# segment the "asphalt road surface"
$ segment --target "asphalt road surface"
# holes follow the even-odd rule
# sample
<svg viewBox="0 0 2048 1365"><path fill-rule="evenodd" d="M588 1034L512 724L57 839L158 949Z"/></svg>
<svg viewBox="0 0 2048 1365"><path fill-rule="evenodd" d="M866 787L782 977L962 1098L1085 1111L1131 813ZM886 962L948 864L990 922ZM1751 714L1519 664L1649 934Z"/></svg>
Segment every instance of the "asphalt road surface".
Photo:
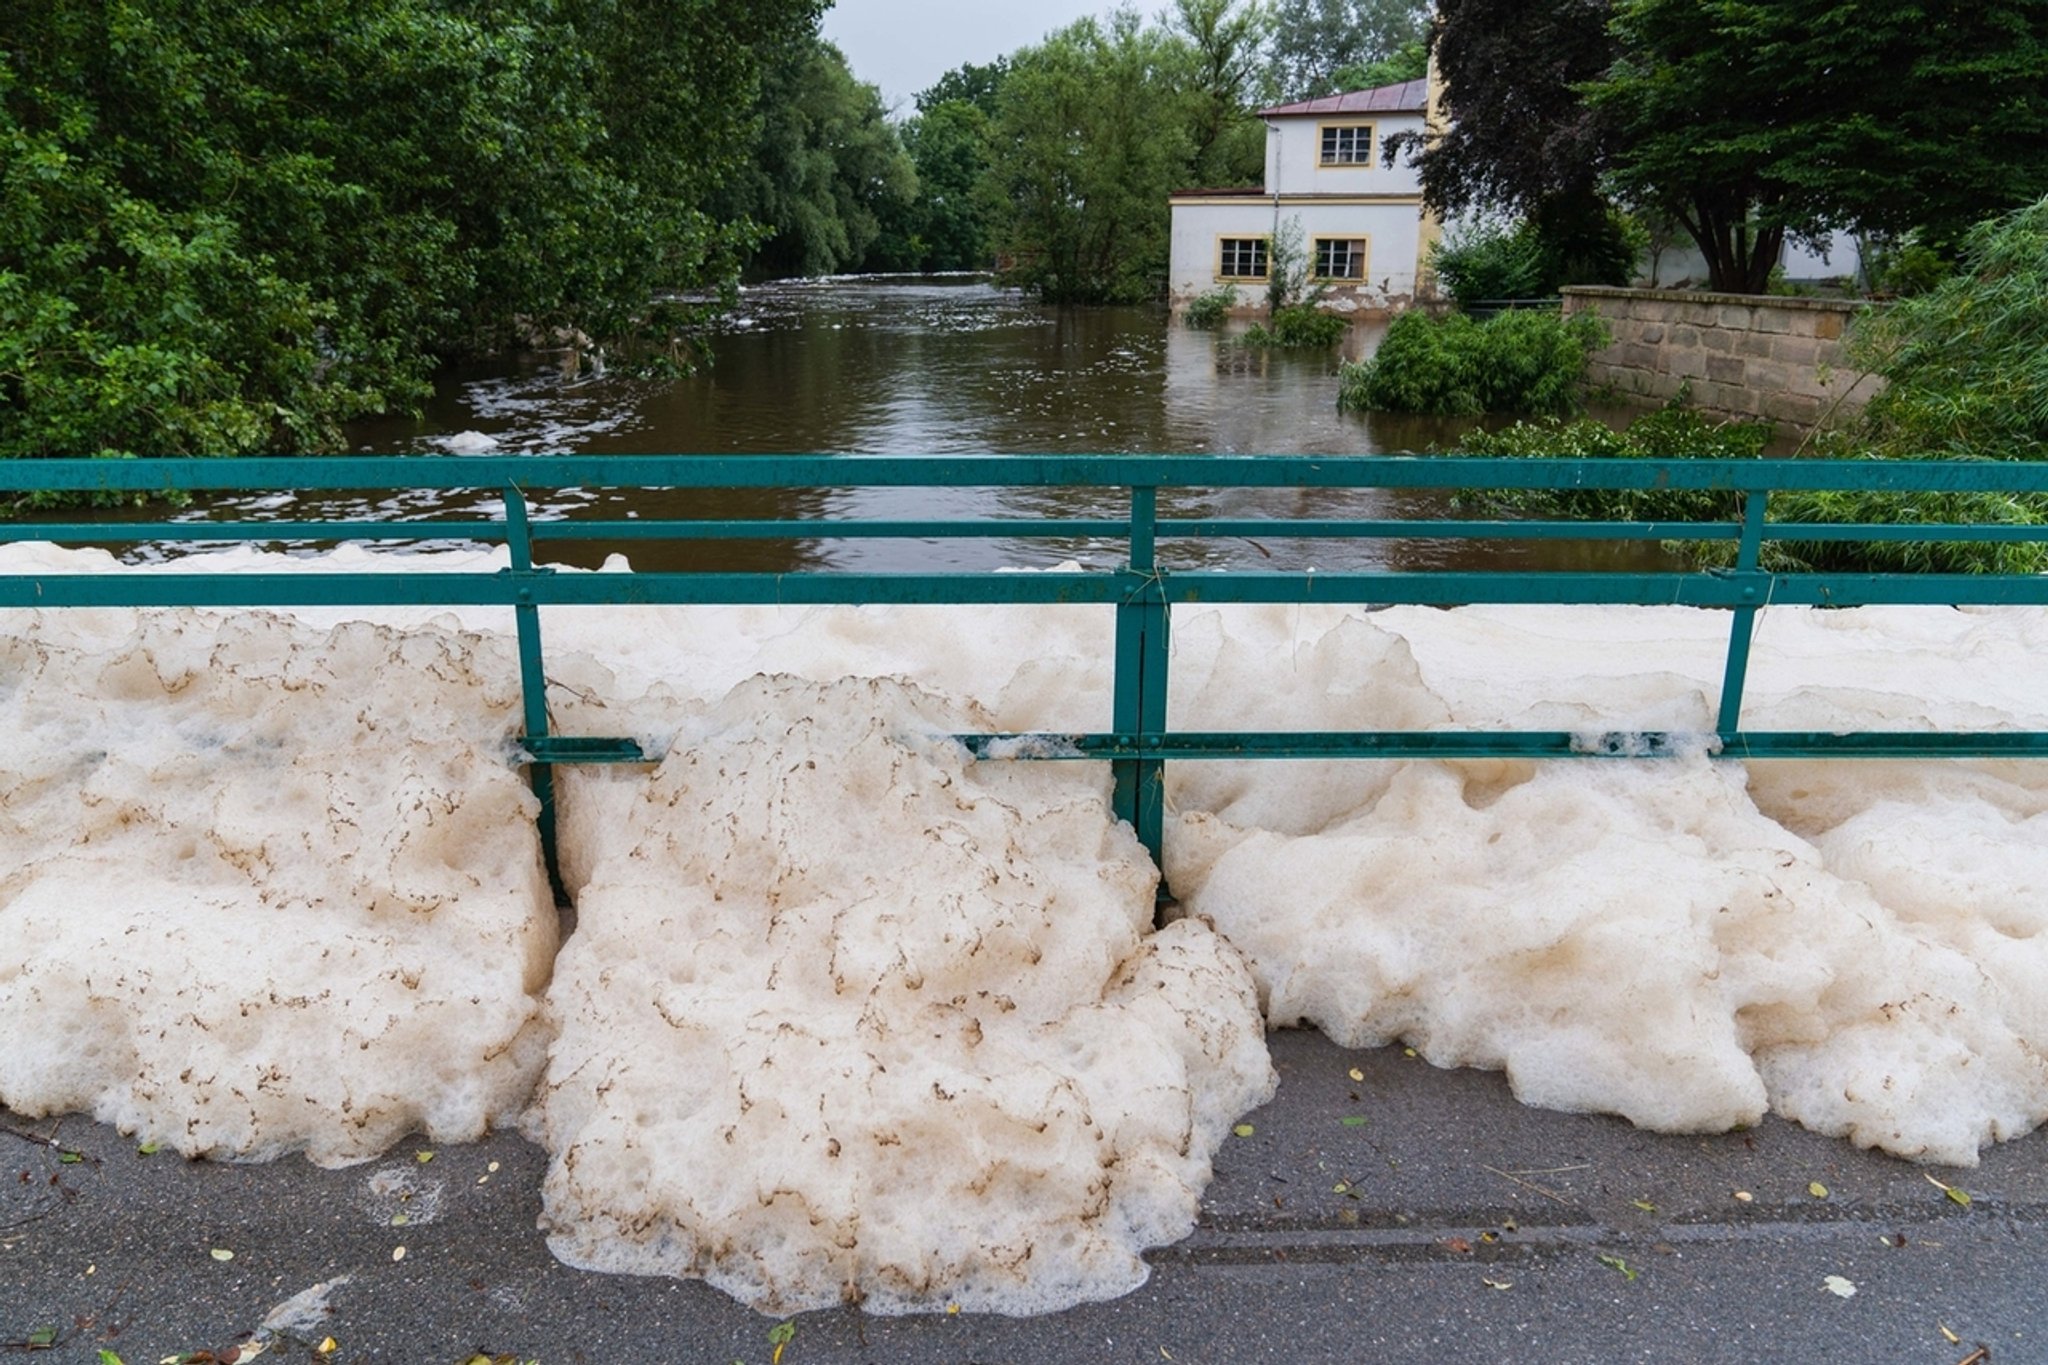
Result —
<svg viewBox="0 0 2048 1365"><path fill-rule="evenodd" d="M1030 1320L964 1314L882 1319L843 1309L794 1318L780 1362L1147 1362L1900 1362L1993 1365L2048 1361L2048 1132L1991 1150L1976 1171L1918 1167L1780 1124L1709 1138L1648 1135L1614 1119L1544 1113L1517 1105L1499 1075L1438 1071L1400 1049L1346 1053L1312 1032L1273 1035L1281 1092L1221 1153L1196 1233L1151 1255L1151 1281L1125 1298ZM376 1163L328 1172L296 1158L256 1167L184 1162L80 1118L32 1121L0 1112L0 1360L156 1365L168 1356L262 1345L265 1361L453 1365L479 1354L547 1365L771 1362L777 1325L698 1283L581 1273L555 1262L535 1229L543 1154L511 1134L417 1158L426 1143L404 1143Z"/></svg>

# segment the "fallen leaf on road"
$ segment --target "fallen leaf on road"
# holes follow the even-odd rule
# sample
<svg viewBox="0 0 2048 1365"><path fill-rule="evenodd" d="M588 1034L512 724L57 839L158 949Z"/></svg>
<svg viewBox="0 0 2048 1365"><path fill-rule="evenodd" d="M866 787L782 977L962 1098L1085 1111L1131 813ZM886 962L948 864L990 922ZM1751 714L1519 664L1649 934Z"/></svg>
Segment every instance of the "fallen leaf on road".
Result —
<svg viewBox="0 0 2048 1365"><path fill-rule="evenodd" d="M1458 1254L1469 1254L1473 1249L1470 1240L1461 1237L1446 1238L1443 1244L1448 1250Z"/></svg>
<svg viewBox="0 0 2048 1365"><path fill-rule="evenodd" d="M1248 1123L1244 1123L1235 1126L1233 1130L1235 1135L1242 1138L1252 1136L1255 1131L1254 1125Z"/></svg>
<svg viewBox="0 0 2048 1365"><path fill-rule="evenodd" d="M407 1253L407 1247L400 1245L393 1248L391 1258L393 1262L398 1262L403 1260Z"/></svg>
<svg viewBox="0 0 2048 1365"><path fill-rule="evenodd" d="M1637 1279L1638 1273L1635 1269L1629 1266L1625 1259L1619 1256L1604 1253L1600 1253L1597 1258L1600 1263L1622 1274L1628 1282L1632 1282Z"/></svg>
<svg viewBox="0 0 2048 1365"><path fill-rule="evenodd" d="M235 1253L231 1250L224 1248L213 1248L209 1253L212 1259L219 1262L233 1261Z"/></svg>
<svg viewBox="0 0 2048 1365"><path fill-rule="evenodd" d="M1828 1187L1820 1182L1814 1181L1807 1187L1809 1195L1818 1200L1824 1200L1828 1198L1830 1193Z"/></svg>
<svg viewBox="0 0 2048 1365"><path fill-rule="evenodd" d="M1938 1321L1937 1326L1944 1338L1952 1345L1960 1345L1960 1337L1945 1324Z"/></svg>
<svg viewBox="0 0 2048 1365"><path fill-rule="evenodd" d="M1858 1292L1857 1287L1853 1282L1840 1275L1829 1275L1824 1278L1823 1284L1828 1292L1845 1299L1853 1297Z"/></svg>
<svg viewBox="0 0 2048 1365"><path fill-rule="evenodd" d="M432 1150L419 1150L415 1152L415 1159L418 1164L426 1164L435 1159L436 1152Z"/></svg>
<svg viewBox="0 0 2048 1365"><path fill-rule="evenodd" d="M1944 1183L1931 1174L1927 1174L1926 1178L1946 1195L1952 1201L1966 1208L1971 1205L1971 1196L1961 1188Z"/></svg>
<svg viewBox="0 0 2048 1365"><path fill-rule="evenodd" d="M1753 1202L1754 1197L1751 1192L1743 1190L1734 1191L1733 1197L1739 1202L1748 1203Z"/></svg>
<svg viewBox="0 0 2048 1365"><path fill-rule="evenodd" d="M1514 1286L1512 1281L1498 1281L1488 1278L1482 1278L1482 1282L1486 1287L1496 1290L1509 1290Z"/></svg>
<svg viewBox="0 0 2048 1365"><path fill-rule="evenodd" d="M1343 1127L1361 1127L1367 1125L1368 1120L1365 1116L1345 1116L1340 1121Z"/></svg>
<svg viewBox="0 0 2048 1365"><path fill-rule="evenodd" d="M1658 1210L1657 1206L1650 1201L1637 1199L1631 1201L1632 1206L1641 1211L1650 1214L1655 1214Z"/></svg>
<svg viewBox="0 0 2048 1365"><path fill-rule="evenodd" d="M1356 1082L1362 1082L1365 1078L1364 1074L1361 1069L1353 1067L1348 1074L1350 1079Z"/></svg>

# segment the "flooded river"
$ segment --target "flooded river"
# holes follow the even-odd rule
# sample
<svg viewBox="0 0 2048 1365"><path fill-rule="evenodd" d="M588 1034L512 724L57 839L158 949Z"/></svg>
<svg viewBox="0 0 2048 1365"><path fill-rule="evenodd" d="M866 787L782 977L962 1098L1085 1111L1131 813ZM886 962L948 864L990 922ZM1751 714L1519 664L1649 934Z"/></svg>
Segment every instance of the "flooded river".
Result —
<svg viewBox="0 0 2048 1365"><path fill-rule="evenodd" d="M477 447L488 437L497 452L926 454L1055 453L1373 454L1451 447L1463 424L1338 412L1338 363L1371 351L1380 329L1357 327L1338 353L1285 353L1244 346L1235 328L1213 333L1177 326L1158 308L1056 308L973 278L782 282L750 289L714 341L715 361L696 376L658 380L564 372L559 361L541 357L446 374L421 419L358 423L350 439L364 453L417 453ZM585 488L545 495L543 513L573 517L647 517L1123 515L1121 493L1034 489L611 492ZM562 546L561 558L590 565L617 549L642 568L934 570L1118 560L1117 541L843 541ZM1332 570L1431 566L1624 567L1657 562L1655 549L1595 544L1505 544L1481 549L1425 540L1383 543L1210 541L1162 545L1168 566L1315 567ZM1232 490L1161 498L1165 516L1437 515L1445 504L1429 495L1333 491ZM491 492L412 497L355 506L323 500L319 509L428 520L487 505ZM310 503L275 497L239 505L238 514L288 518L315 510Z"/></svg>

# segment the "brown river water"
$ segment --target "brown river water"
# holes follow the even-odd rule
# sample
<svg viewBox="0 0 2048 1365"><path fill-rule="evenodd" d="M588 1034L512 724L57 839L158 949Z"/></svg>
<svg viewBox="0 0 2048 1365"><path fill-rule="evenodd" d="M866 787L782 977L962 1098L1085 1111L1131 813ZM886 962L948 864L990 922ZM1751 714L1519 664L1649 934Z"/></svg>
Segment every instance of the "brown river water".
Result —
<svg viewBox="0 0 2048 1365"><path fill-rule="evenodd" d="M1370 352L1384 328L1361 324L1336 352L1302 354L1243 346L1240 326L1214 332L1185 329L1157 308L1054 308L975 278L790 281L751 288L714 340L715 362L691 377L657 380L565 370L560 357L537 356L446 373L421 417L357 423L349 437L361 453L424 453L477 447L488 436L496 453L1139 454L1157 453L1362 454L1452 449L1463 423L1337 411L1338 364ZM868 517L1123 516L1128 499L1116 490L563 490L539 496L537 514L570 517ZM548 548L560 560L592 566L614 550L647 569L934 571L1119 561L1121 543L1068 540L589 543ZM1384 542L1205 540L1162 543L1166 566L1358 570L1431 567L1644 568L1665 562L1655 547L1576 542L1503 542L1483 546L1422 539ZM1435 494L1332 490L1228 490L1161 495L1163 516L1437 516L1449 505ZM280 494L212 503L188 514L288 519L339 513L425 521L494 507L494 493L414 494L359 501Z"/></svg>

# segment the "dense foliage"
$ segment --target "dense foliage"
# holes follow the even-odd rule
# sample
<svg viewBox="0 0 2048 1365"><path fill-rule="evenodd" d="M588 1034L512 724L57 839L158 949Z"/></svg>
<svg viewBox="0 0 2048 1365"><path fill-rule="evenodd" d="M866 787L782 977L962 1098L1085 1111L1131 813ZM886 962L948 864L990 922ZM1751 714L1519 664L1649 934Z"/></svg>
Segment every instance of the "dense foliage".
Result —
<svg viewBox="0 0 2048 1365"><path fill-rule="evenodd" d="M1588 312L1565 318L1547 310L1510 311L1480 323L1461 313L1437 319L1416 310L1395 317L1374 356L1342 368L1339 403L1345 409L1468 416L1492 413L1547 415L1572 413L1582 405L1581 392L1588 356L1611 340L1604 323Z"/></svg>
<svg viewBox="0 0 2048 1365"><path fill-rule="evenodd" d="M1426 4L1410 0L1174 0L1153 23L1126 5L1103 19L1084 19L989 67L963 66L923 94L901 134L915 164L922 193L896 236L916 249L870 259L915 261L926 269L975 268L995 257L1007 279L1061 301L1130 301L1157 298L1165 287L1171 190L1256 185L1263 178L1267 133L1254 111L1280 97L1413 79L1426 69Z"/></svg>
<svg viewBox="0 0 2048 1365"><path fill-rule="evenodd" d="M1480 301L1552 297L1567 284L1627 285L1648 239L1632 220L1611 210L1603 210L1607 221L1601 230L1562 235L1549 231L1541 218L1530 218L1512 226L1490 219L1473 219L1452 228L1432 249L1431 262L1445 291L1463 308Z"/></svg>
<svg viewBox="0 0 2048 1365"><path fill-rule="evenodd" d="M1167 195L1185 180L1195 150L1188 48L1163 29L1142 24L1133 10L1123 10L1104 23L1089 17L1050 35L1041 45L1018 51L997 96L989 172L982 182L998 253L1008 260L1007 276L1049 299L1080 302L1139 301L1158 296L1168 261Z"/></svg>
<svg viewBox="0 0 2048 1365"><path fill-rule="evenodd" d="M1609 70L1617 51L1607 28L1610 0L1441 0L1432 40L1439 73L1446 84L1453 119L1439 139L1403 134L1386 139L1386 157L1418 156L1425 199L1448 219L1488 210L1507 212L1534 225L1517 247L1531 253L1527 264L1549 293L1562 283L1617 283L1613 260L1626 249L1601 186L1611 141L1604 123L1586 106L1580 88Z"/></svg>
<svg viewBox="0 0 2048 1365"><path fill-rule="evenodd" d="M1622 459L1757 458L1771 433L1768 424L1712 421L1681 405L1637 417L1623 432L1596 421L1521 423L1497 432L1473 431L1460 442L1465 453L1494 456ZM1950 542L1772 541L1764 543L1762 566L1776 572L1828 571L2039 572L2048 569L2048 553L2041 545ZM1902 496L1861 492L1783 492L1771 498L1772 522L1803 524L2045 524L2048 512L2039 499L1977 493ZM1732 522L1741 518L1741 496L1724 490L1644 489L1553 489L1468 491L1463 498L1494 510L1572 518L1653 522ZM1732 541L1674 541L1701 563L1724 564L1734 560ZM1846 443L1831 448L1848 457L1862 452Z"/></svg>
<svg viewBox="0 0 2048 1365"><path fill-rule="evenodd" d="M1966 235L1960 269L1932 291L1863 320L1853 352L1887 381L1857 426L1813 441L1809 452L1819 458L2048 459L2048 198L1979 226ZM1680 406L1639 419L1622 434L1595 422L1528 424L1466 437L1465 449L1476 454L1605 458L1750 458L1760 454L1769 429L1759 424L1712 424ZM1770 504L1773 521L1799 523L2048 525L2048 498L1975 493L1901 496L1850 492L1777 493ZM1999 545L1947 542L1851 543L1846 542L1768 542L1765 565L1778 569L2048 572L2048 549L2038 544ZM1733 495L1695 490L1532 490L1486 496L1490 504L1543 513L1631 520L1733 519L1739 511ZM1691 547L1705 559L1726 559L1727 543L1697 542Z"/></svg>
<svg viewBox="0 0 2048 1365"><path fill-rule="evenodd" d="M1785 237L1814 238L1840 226L1897 238L1914 229L1937 247L1952 247L1970 221L2048 193L2048 7L2039 0L1928 0L1888 5L1848 5L1832 0L1444 0L1435 39L1438 64L1451 90L1456 122L1441 143L1421 150L1425 194L1439 209L1505 208L1543 220L1554 240L1602 227L1597 194L1611 187L1633 206L1681 224L1707 258L1714 288L1763 293Z"/></svg>
<svg viewBox="0 0 2048 1365"><path fill-rule="evenodd" d="M1388 75L1388 68L1373 69L1378 62L1398 62L1393 70L1410 69L1428 31L1431 7L1427 0L1275 0L1272 43L1269 60L1272 82L1281 101L1302 100L1347 89L1367 88L1415 78L1421 71L1408 75Z"/></svg>
<svg viewBox="0 0 2048 1365"><path fill-rule="evenodd" d="M343 419L417 402L437 358L559 328L672 342L686 317L651 300L712 286L728 275L747 230L705 213L707 198L747 149L747 119L762 54L813 33L822 0L473 0L181 0L36 0L0 8L0 457L63 454L214 454L332 447Z"/></svg>
<svg viewBox="0 0 2048 1365"><path fill-rule="evenodd" d="M2048 197L1977 227L1966 236L1957 271L1925 293L1896 303L1857 328L1854 351L1857 362L1885 376L1886 384L1866 408L1864 438L1890 454L2011 459L2048 459Z"/></svg>
<svg viewBox="0 0 2048 1365"><path fill-rule="evenodd" d="M901 257L918 255L911 243L883 242L887 229L902 221L919 188L913 162L888 120L877 87L856 79L838 48L817 39L785 46L763 73L755 113L759 128L751 154L712 203L721 221L752 220L767 232L748 260L749 273L773 277L825 275L861 266L879 248Z"/></svg>

